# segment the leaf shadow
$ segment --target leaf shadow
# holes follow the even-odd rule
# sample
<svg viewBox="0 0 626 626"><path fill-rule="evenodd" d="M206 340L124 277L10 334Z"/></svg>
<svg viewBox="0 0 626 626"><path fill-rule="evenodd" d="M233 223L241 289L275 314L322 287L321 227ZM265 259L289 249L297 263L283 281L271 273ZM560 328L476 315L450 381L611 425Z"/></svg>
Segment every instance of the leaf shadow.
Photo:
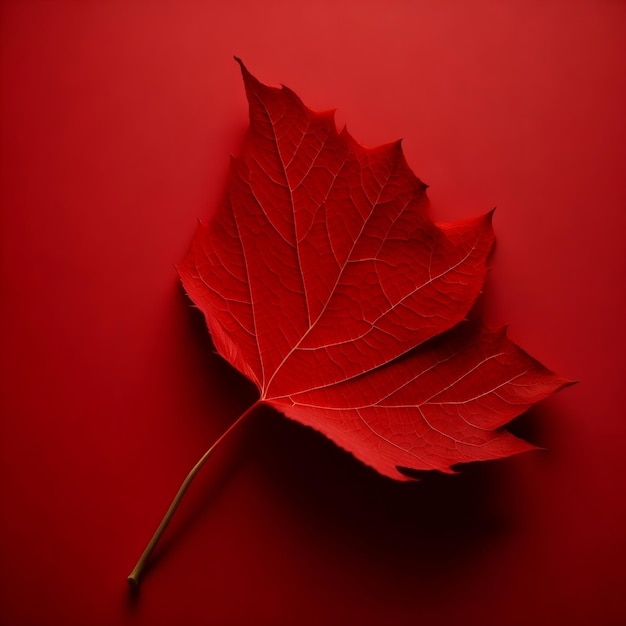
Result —
<svg viewBox="0 0 626 626"><path fill-rule="evenodd" d="M178 343L181 348L177 358L181 365L185 370L185 376L190 388L206 399L206 413L200 410L190 411L191 417L199 420L208 432L220 434L238 415L255 401L258 395L255 385L243 376L222 357L218 353L213 343L203 314L190 300L179 281L178 286L179 302L177 308ZM195 407L198 398L194 398L193 402Z"/></svg>
<svg viewBox="0 0 626 626"><path fill-rule="evenodd" d="M258 465L297 517L299 523L309 526L311 532L322 534L336 556L378 563L381 577L393 572L394 581L405 580L413 585L418 578L420 585L430 588L452 571L465 569L488 548L515 531L518 521L505 496L512 488L514 458L493 462L464 464L454 476L434 472L419 472L419 481L399 482L382 476L362 464L318 433L269 410L260 415L257 425L257 445L253 451ZM536 420L530 412L522 418L523 424L517 429L536 432Z"/></svg>
<svg viewBox="0 0 626 626"><path fill-rule="evenodd" d="M146 577L185 542L201 520L208 514L244 461L265 474L264 484L269 484L301 526L323 539L322 543L340 559L377 563L376 576L386 576L392 571L394 580L413 585L418 581L423 595L452 573L470 567L484 551L515 531L519 522L503 494L512 489L515 458L495 462L466 464L455 475L421 472L419 482L398 482L379 475L312 429L304 427L270 409L263 409L233 438L225 441L211 461L211 471L199 474L145 570ZM193 385L206 389L203 393L221 404L211 409L212 418L200 423L210 442L256 399L256 391L253 385L224 362L214 349L202 315L191 306L181 289L184 308L177 322ZM545 409L540 405L514 421L509 429L517 435L543 445ZM131 605L137 605L139 593L135 591L128 596ZM202 413L195 412L193 419L203 420Z"/></svg>

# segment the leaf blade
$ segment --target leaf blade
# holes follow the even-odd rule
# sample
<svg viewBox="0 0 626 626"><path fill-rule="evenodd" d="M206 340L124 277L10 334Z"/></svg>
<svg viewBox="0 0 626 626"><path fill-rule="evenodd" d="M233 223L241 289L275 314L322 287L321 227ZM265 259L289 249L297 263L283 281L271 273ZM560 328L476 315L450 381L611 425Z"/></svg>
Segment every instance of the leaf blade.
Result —
<svg viewBox="0 0 626 626"><path fill-rule="evenodd" d="M373 148L362 147L346 131L338 132L331 112L316 113L307 108L292 90L260 84L239 60L250 109L250 127L239 157L233 159L226 196L211 224L198 228L190 253L178 270L189 296L204 313L219 353L258 386L261 400L301 423L314 427L379 472L400 480L406 479L397 467L449 471L455 463L498 458L533 448L501 429L509 420L567 383L519 349L504 333L464 321L482 288L493 243L492 213L452 224L436 225L429 216L425 185L408 167L399 142Z"/></svg>

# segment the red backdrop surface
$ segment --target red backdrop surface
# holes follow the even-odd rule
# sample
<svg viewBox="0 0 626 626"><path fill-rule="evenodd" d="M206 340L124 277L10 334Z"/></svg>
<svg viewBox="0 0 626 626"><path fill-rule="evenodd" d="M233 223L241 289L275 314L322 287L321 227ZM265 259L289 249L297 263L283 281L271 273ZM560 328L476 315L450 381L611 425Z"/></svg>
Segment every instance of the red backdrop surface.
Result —
<svg viewBox="0 0 626 626"><path fill-rule="evenodd" d="M623 408L626 125L626 4L619 2L260 2L3 2L0 11L1 227L0 624L14 626L145 624L423 624L428 625L625 624L626 422ZM231 153L236 153L247 124L247 108L234 53L263 81L292 86L313 109L338 108L337 121L367 146L403 138L408 162L427 184L436 218L453 219L484 212L496 204L497 248L483 301L489 323L510 323L510 336L551 368L580 382L537 407L514 425L515 430L548 450L400 485L376 475L315 433L268 412L257 416L213 458L187 496L136 596L129 595L125 579L188 469L255 396L252 388L214 354L202 320L183 294L173 265L183 259L198 218L208 218L220 200Z"/></svg>

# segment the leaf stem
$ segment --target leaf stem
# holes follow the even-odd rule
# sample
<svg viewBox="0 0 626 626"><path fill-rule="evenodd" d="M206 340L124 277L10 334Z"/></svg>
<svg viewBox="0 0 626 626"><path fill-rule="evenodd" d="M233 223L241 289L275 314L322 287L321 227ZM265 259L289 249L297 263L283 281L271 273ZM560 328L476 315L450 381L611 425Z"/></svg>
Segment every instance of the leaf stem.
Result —
<svg viewBox="0 0 626 626"><path fill-rule="evenodd" d="M260 406L262 400L258 400L236 419L231 425L215 442L204 454L188 474L182 483L157 529L132 571L128 577L128 582L134 587L138 586L140 578L148 560L170 522L182 499L193 480L208 459L223 440L248 416L256 409Z"/></svg>

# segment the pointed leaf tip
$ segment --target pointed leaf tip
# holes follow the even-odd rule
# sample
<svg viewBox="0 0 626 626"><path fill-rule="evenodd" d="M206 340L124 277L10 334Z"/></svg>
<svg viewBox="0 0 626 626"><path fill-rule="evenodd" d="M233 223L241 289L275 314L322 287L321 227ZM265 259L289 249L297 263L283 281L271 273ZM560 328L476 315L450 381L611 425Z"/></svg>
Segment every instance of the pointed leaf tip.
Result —
<svg viewBox="0 0 626 626"><path fill-rule="evenodd" d="M241 72L245 85L248 86L252 83L259 83L260 81L253 76L247 68L243 61L238 57L234 55L234 60L239 64Z"/></svg>

